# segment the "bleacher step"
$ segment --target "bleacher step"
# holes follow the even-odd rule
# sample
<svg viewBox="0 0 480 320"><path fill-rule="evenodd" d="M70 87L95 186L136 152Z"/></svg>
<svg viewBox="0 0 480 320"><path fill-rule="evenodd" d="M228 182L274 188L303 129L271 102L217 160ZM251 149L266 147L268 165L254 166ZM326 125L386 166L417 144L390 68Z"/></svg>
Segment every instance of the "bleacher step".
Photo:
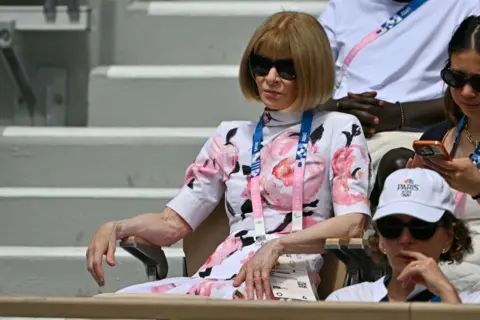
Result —
<svg viewBox="0 0 480 320"><path fill-rule="evenodd" d="M207 126L216 127L222 120L256 120L261 113L262 107L259 103L247 102L241 93L238 78L238 66L114 66L96 68L91 74L89 88L89 126L139 126L202 127Z"/></svg>
<svg viewBox="0 0 480 320"><path fill-rule="evenodd" d="M43 296L90 296L104 292L114 292L127 286L147 281L144 265L121 248L116 249L116 266L112 268L105 264L105 286L101 289L87 272L85 255L86 247L76 247L0 246L0 294ZM183 276L183 250L179 248L164 248L169 262L169 277Z"/></svg>
<svg viewBox="0 0 480 320"><path fill-rule="evenodd" d="M118 33L114 51L116 63L125 64L145 64L158 65L167 64L190 65L219 65L238 64L245 48L255 29L269 16L275 12L289 10L301 11L309 13L316 17L324 10L327 0L317 1L169 1L135 2L121 14L122 20L118 27Z"/></svg>
<svg viewBox="0 0 480 320"><path fill-rule="evenodd" d="M87 246L94 232L101 224L109 221L129 218L141 213L152 212L162 212L167 202L177 194L178 189L148 188L144 189L134 188L0 188L0 210L1 214L0 235L0 241L1 245L22 246L28 246L33 244L37 246ZM174 246L181 247L181 241Z"/></svg>
<svg viewBox="0 0 480 320"><path fill-rule="evenodd" d="M4 187L80 187L149 188L179 188L183 183L186 169L194 160L205 142L214 130L214 128L120 128L111 127L105 128L86 127L82 128L44 127L7 127L0 131L0 161L7 170L0 170L0 185Z"/></svg>

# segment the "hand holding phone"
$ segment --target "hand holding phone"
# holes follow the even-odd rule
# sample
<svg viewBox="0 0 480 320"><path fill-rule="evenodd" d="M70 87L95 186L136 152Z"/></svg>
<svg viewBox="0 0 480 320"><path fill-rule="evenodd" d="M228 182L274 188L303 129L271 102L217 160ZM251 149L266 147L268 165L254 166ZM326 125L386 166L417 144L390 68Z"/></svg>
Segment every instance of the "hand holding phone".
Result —
<svg viewBox="0 0 480 320"><path fill-rule="evenodd" d="M415 140L413 143L413 148L416 154L420 155L423 158L427 159L431 158L435 158L450 161L451 159L450 155L446 149L442 142L438 141L428 140Z"/></svg>

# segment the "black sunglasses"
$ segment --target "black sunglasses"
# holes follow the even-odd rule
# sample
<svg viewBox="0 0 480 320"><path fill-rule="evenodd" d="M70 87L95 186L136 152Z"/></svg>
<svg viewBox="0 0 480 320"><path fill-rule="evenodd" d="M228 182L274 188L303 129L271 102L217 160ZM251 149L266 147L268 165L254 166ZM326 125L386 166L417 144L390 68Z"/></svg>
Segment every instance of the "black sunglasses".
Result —
<svg viewBox="0 0 480 320"><path fill-rule="evenodd" d="M408 222L404 222L404 221L396 217L386 217L379 219L376 223L376 227L378 231L384 238L389 239L396 239L400 237L404 229L407 228L413 238L420 241L424 241L428 240L433 237L438 227L445 224L441 220L437 222L433 223L428 222L418 219L414 218Z"/></svg>
<svg viewBox="0 0 480 320"><path fill-rule="evenodd" d="M258 54L252 53L249 57L249 66L251 71L254 76L258 76L262 77L267 76L271 69L271 68L275 67L276 70L280 77L286 80L295 80L296 76L293 60L292 59L272 60Z"/></svg>
<svg viewBox="0 0 480 320"><path fill-rule="evenodd" d="M468 82L475 91L480 92L480 74L476 74L471 76L468 76L463 72L451 69L448 65L441 71L441 77L444 82L450 87L459 89L464 87Z"/></svg>

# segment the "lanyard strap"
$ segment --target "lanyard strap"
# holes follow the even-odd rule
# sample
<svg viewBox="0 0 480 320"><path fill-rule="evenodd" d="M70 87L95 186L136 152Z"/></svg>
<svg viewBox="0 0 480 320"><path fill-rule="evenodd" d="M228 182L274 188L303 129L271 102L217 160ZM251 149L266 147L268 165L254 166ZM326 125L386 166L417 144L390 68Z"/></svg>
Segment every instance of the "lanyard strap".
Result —
<svg viewBox="0 0 480 320"><path fill-rule="evenodd" d="M304 111L302 118L299 140L297 147L295 164L292 200L292 233L303 229L303 185L308 144L313 116L313 111ZM261 146L263 139L263 115L258 122L253 138L252 155L251 173L250 190L252 203L254 226L256 236L256 240L262 243L266 241L266 235L260 187L261 159L260 155L261 151Z"/></svg>
<svg viewBox="0 0 480 320"><path fill-rule="evenodd" d="M343 77L346 71L358 53L362 50L367 46L392 29L398 25L416 10L429 0L413 0L402 8L395 14L393 15L387 20L379 27L370 33L365 37L351 49L344 60L342 68L336 84L337 88L340 86Z"/></svg>

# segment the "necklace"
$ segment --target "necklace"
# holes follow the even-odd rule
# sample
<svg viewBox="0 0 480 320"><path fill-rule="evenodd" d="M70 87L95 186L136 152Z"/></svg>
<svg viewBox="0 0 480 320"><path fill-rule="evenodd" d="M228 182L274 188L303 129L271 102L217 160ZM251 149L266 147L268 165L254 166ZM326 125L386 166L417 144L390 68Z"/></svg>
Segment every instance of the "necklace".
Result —
<svg viewBox="0 0 480 320"><path fill-rule="evenodd" d="M479 142L480 141L476 140L473 139L471 134L468 129L468 123L466 123L465 126L465 131L467 135L467 137L469 141L475 149L478 146Z"/></svg>

